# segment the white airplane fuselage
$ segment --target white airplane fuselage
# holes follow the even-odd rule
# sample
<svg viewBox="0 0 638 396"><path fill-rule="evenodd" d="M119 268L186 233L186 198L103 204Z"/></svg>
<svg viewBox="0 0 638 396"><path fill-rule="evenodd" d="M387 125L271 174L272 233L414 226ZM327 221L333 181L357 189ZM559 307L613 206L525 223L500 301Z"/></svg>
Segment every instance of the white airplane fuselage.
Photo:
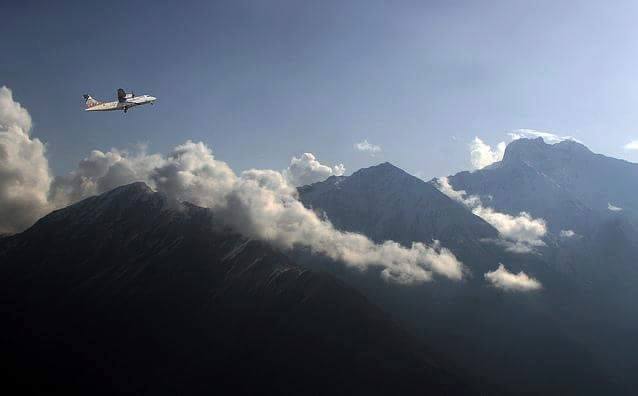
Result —
<svg viewBox="0 0 638 396"><path fill-rule="evenodd" d="M93 104L87 104L85 111L106 111L123 110L125 111L133 107L148 104L153 104L153 102L157 100L157 98L149 95L145 95L130 97L127 96L123 101L119 101L105 102Z"/></svg>

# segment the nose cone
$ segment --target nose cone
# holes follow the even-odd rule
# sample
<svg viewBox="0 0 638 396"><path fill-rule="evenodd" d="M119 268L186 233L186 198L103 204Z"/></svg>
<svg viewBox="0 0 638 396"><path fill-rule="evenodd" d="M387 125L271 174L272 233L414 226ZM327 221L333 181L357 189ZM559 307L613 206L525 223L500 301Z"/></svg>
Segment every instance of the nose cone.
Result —
<svg viewBox="0 0 638 396"><path fill-rule="evenodd" d="M157 100L157 98L153 96L148 96L149 101L153 101Z"/></svg>

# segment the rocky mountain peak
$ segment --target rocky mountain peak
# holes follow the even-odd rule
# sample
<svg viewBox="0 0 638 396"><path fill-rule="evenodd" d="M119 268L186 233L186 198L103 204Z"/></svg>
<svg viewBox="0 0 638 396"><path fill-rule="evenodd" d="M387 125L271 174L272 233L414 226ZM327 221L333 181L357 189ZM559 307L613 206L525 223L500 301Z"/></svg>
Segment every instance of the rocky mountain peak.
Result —
<svg viewBox="0 0 638 396"><path fill-rule="evenodd" d="M510 143L506 148L502 162L506 164L518 162L525 162L531 164L540 164L546 161L551 161L569 159L574 159L583 156L594 155L584 144L571 140L564 140L555 144L548 144L540 137L533 139L521 138Z"/></svg>
<svg viewBox="0 0 638 396"><path fill-rule="evenodd" d="M353 173L351 177L377 177L381 176L408 177L413 177L403 170L394 165L389 162L383 162L383 163L373 166L367 168L363 168Z"/></svg>

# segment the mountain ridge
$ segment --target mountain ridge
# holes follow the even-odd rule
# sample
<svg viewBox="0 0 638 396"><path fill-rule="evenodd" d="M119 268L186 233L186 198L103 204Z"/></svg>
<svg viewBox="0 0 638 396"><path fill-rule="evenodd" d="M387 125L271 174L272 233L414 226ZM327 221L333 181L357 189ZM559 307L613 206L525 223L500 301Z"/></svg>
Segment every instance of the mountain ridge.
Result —
<svg viewBox="0 0 638 396"><path fill-rule="evenodd" d="M26 393L52 391L87 393L194 394L227 391L237 394L264 392L300 393L312 388L317 393L350 393L360 390L379 395L394 390L411 393L427 387L448 394L468 392L472 386L453 366L431 353L366 298L329 275L301 268L268 244L240 236L216 220L213 211L188 204L178 205L139 182L88 199L44 217L28 230L4 239L0 247L0 285L3 289L0 304L4 316L3 361L14 369L3 373L4 383L16 385Z"/></svg>
<svg viewBox="0 0 638 396"><path fill-rule="evenodd" d="M381 164L356 171L350 176L330 177L325 181L298 188L300 199L306 207L319 209L337 228L362 233L379 243L390 238L409 247L414 240L429 243L439 239L445 247L470 244L476 248L480 248L479 238L496 238L498 234L494 228L483 220L471 213L462 205L446 196L433 186L389 163L385 162Z"/></svg>
<svg viewBox="0 0 638 396"><path fill-rule="evenodd" d="M393 240L408 245L415 241L429 243L438 239L442 246L451 250L470 271L465 280L458 283L438 281L412 288L392 288L367 274L348 270L327 260L309 255L302 251L296 253L295 260L315 269L328 269L346 283L353 285L388 311L398 315L426 340L452 356L475 374L500 384L512 392L546 393L576 388L585 393L594 394L608 388L607 380L600 375L589 353L578 341L568 336L560 325L561 317L548 308L555 304L560 305L565 301L564 294L574 292L574 287L564 274L559 273L539 254L524 255L508 252L502 247L490 242L500 237L498 231L462 204L446 196L431 183L419 179L388 163L384 163L357 171L350 176L333 177L321 182L299 188L299 196L304 205L325 216L339 230L360 232L376 241ZM540 280L547 288L537 293L509 293L492 287L484 280L484 274L497 268L503 262L513 274L521 271ZM582 372L588 372L587 385L580 384ZM540 368L532 362L541 360L551 362ZM542 349L538 346L542 338L546 340ZM561 380L554 377L557 372L563 373Z"/></svg>
<svg viewBox="0 0 638 396"><path fill-rule="evenodd" d="M491 166L471 172L463 171L449 177L449 181L455 189L485 197L492 195L495 199L490 203L497 209L508 213L524 211L523 205L516 205L515 200L524 200L528 212L535 216L544 216L560 218L558 211L568 212L573 219L582 216L593 216L604 217L610 204L621 207L626 210L638 212L638 203L635 197L638 192L638 184L629 181L638 179L638 164L594 153L581 143L569 140L565 140L555 144L546 144L542 138L532 139L521 138L512 142L506 147L503 160ZM573 203L571 208L564 205L550 213L544 213L531 200L543 201L547 204L569 201ZM525 189L520 183L520 178L528 179L524 182L536 186L535 190ZM496 184L509 187L507 197L503 198L496 195L505 195L504 191L497 190ZM570 228L569 221L561 221L560 227Z"/></svg>

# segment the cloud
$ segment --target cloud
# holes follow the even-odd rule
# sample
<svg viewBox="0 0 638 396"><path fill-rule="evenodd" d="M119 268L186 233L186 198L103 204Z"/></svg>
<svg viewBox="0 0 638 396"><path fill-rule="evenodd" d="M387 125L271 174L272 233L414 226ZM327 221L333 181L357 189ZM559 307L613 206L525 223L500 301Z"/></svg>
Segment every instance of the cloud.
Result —
<svg viewBox="0 0 638 396"><path fill-rule="evenodd" d="M541 137L545 142L549 144L553 144L558 143L565 140L572 140L580 143L580 141L575 138L571 136L561 136L548 132L539 131L531 129L518 129L508 134L512 140L516 140L522 138L534 138Z"/></svg>
<svg viewBox="0 0 638 396"><path fill-rule="evenodd" d="M626 150L638 150L638 140L633 140L624 145L623 148Z"/></svg>
<svg viewBox="0 0 638 396"><path fill-rule="evenodd" d="M569 229L567 230L561 230L559 236L566 239L568 238L572 238L577 235L573 230Z"/></svg>
<svg viewBox="0 0 638 396"><path fill-rule="evenodd" d="M431 246L416 241L408 248L390 240L377 244L361 234L340 231L308 209L297 198L297 191L286 172L254 169L237 174L224 162L216 159L205 143L188 141L176 147L167 155L147 154L143 148L133 153L116 149L106 152L96 150L80 161L76 169L65 175L54 179L50 174L43 143L27 135L32 122L27 111L13 100L9 89L3 88L0 92L0 113L3 126L0 132L0 229L4 232L16 232L24 229L50 210L64 206L81 199L133 181L142 181L173 199L211 208L219 219L246 236L266 241L286 250L300 245L360 270L379 269L382 279L401 284L416 284L431 280L435 274L454 280L461 280L467 270L451 251L443 247L436 240ZM302 156L298 161L311 163L315 156ZM342 168L336 166L331 172L341 172Z"/></svg>
<svg viewBox="0 0 638 396"><path fill-rule="evenodd" d="M503 246L509 251L517 253L532 253L536 247L544 246L546 244L541 240L547 234L547 229L546 222L542 219L538 219L532 218L527 212L521 212L518 216L514 216L507 214L498 212L491 208L483 206L481 199L477 196L469 195L463 190L455 191L451 185L448 178L444 177L437 179L435 183L439 190L449 197L461 203L470 209L475 214L496 228L502 239L493 241Z"/></svg>
<svg viewBox="0 0 638 396"><path fill-rule="evenodd" d="M541 238L547 233L546 222L542 219L534 219L527 212L522 212L517 216L513 216L508 214L497 212L491 208L480 206L473 207L473 213L482 218L497 229L503 238L506 240L504 244L507 250L518 253L529 253L533 251L535 247L539 247L545 245Z"/></svg>
<svg viewBox="0 0 638 396"><path fill-rule="evenodd" d="M459 202L471 209L478 206L483 205L479 197L472 195L468 196L465 190L454 190L449 181L449 178L445 177L441 177L436 179L435 180L435 186L443 193L450 198Z"/></svg>
<svg viewBox="0 0 638 396"><path fill-rule="evenodd" d="M320 163L312 153L304 153L298 158L293 156L288 167L284 172L285 175L294 186L303 186L322 181L333 175L340 176L345 173L345 168L343 164L339 164L335 166L331 167Z"/></svg>
<svg viewBox="0 0 638 396"><path fill-rule="evenodd" d="M149 179L153 170L165 161L159 154L147 155L145 147L140 147L137 152L131 153L127 151L114 149L108 152L93 150L87 157L80 161L76 169L66 175L56 177L52 183L50 196L54 206L61 207L84 198L104 192L116 187L136 181L145 181Z"/></svg>
<svg viewBox="0 0 638 396"><path fill-rule="evenodd" d="M17 102L13 98L12 91L3 86L0 90L0 233L13 233L27 227L51 209L48 200L49 185L52 179L47 159L45 155L45 145L39 140L30 136L32 122L29 113Z"/></svg>
<svg viewBox="0 0 638 396"><path fill-rule="evenodd" d="M608 203L608 210L611 211L615 212L622 211L623 209L623 208L616 206L615 206L610 203Z"/></svg>
<svg viewBox="0 0 638 396"><path fill-rule="evenodd" d="M368 142L366 138L364 140L355 144L354 143L354 148L359 151L363 152L367 152L373 155L377 153L382 151L381 147L379 145L375 145Z"/></svg>
<svg viewBox="0 0 638 396"><path fill-rule="evenodd" d="M175 147L162 164L150 172L150 179L146 180L147 184L177 200L190 202L200 206L212 208L223 208L227 201L227 195L235 188L237 177L231 168L224 162L216 160L209 148L203 142L193 142L189 140L182 144Z"/></svg>
<svg viewBox="0 0 638 396"><path fill-rule="evenodd" d="M471 157L471 163L474 169L481 169L496 162L501 161L505 152L506 144L505 142L500 142L494 149L490 146L482 141L479 137L475 137L470 145Z"/></svg>
<svg viewBox="0 0 638 396"><path fill-rule="evenodd" d="M19 128L26 133L30 132L32 125L32 120L27 110L21 106L18 102L14 101L12 91L3 85L0 89L0 128L6 130L13 126Z"/></svg>
<svg viewBox="0 0 638 396"><path fill-rule="evenodd" d="M420 283L431 280L434 273L452 279L463 278L464 267L451 252L436 242L431 246L414 242L409 249L393 241L376 244L361 234L340 231L308 209L297 198L297 191L283 173L271 170L252 169L237 175L223 162L214 159L211 150L201 143L187 142L170 154L166 162L151 174L151 185L177 199L212 208L227 224L247 236L268 241L281 248L287 249L297 246L307 246L312 252L322 254L358 269L365 270L371 267L379 267L383 278L389 281L404 284Z"/></svg>
<svg viewBox="0 0 638 396"><path fill-rule="evenodd" d="M503 264L499 264L499 267L495 270L484 274L484 278L495 287L506 291L517 292L527 292L541 289L542 287L541 283L537 280L529 276L522 271L517 274L511 273L505 268Z"/></svg>

